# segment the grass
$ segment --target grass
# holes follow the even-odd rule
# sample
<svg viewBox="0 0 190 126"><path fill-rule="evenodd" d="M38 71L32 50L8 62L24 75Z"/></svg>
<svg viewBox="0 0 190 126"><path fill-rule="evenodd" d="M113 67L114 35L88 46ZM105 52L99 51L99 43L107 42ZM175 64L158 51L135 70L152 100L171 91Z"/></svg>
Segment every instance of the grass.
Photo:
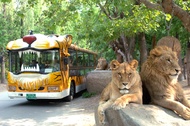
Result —
<svg viewBox="0 0 190 126"><path fill-rule="evenodd" d="M93 93L91 93L87 91L83 93L82 96L84 98L88 98L92 97L96 95L96 93L91 92Z"/></svg>

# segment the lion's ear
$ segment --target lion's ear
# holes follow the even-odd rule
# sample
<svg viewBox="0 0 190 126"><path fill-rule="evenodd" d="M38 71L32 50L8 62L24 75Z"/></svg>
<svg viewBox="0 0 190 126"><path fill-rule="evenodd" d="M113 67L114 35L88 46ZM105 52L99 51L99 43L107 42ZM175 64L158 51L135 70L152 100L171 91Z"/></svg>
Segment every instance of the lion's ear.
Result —
<svg viewBox="0 0 190 126"><path fill-rule="evenodd" d="M164 46L157 46L153 49L150 51L150 56L159 57L164 53L162 52L164 52L172 49L168 47L163 45Z"/></svg>
<svg viewBox="0 0 190 126"><path fill-rule="evenodd" d="M150 53L151 56L157 57L161 56L162 53L161 52L159 48L156 48L150 51Z"/></svg>
<svg viewBox="0 0 190 126"><path fill-rule="evenodd" d="M175 56L178 57L178 53L175 51L173 51Z"/></svg>
<svg viewBox="0 0 190 126"><path fill-rule="evenodd" d="M130 65L133 69L137 69L138 65L138 61L134 59L135 60L133 60L129 63Z"/></svg>
<svg viewBox="0 0 190 126"><path fill-rule="evenodd" d="M116 60L112 60L110 63L110 69L113 70L117 69L119 67L120 63Z"/></svg>

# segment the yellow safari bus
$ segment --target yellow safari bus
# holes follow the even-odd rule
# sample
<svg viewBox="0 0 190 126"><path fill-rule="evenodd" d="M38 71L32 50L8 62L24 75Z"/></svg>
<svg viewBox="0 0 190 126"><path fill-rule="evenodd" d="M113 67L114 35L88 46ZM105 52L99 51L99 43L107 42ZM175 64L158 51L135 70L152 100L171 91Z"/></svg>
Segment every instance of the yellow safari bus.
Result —
<svg viewBox="0 0 190 126"><path fill-rule="evenodd" d="M20 39L15 40L8 43L6 49L8 50L9 64L9 69L7 77L8 83L7 87L8 89L8 96L11 98L26 98L27 100L44 99L59 99L66 98L70 101L72 100L75 94L85 89L86 89L85 80L85 76L88 71L94 70L97 63L97 53L86 49L80 48L77 46L72 44L72 35L66 35L63 36L55 35L31 34L33 35L27 35Z"/></svg>

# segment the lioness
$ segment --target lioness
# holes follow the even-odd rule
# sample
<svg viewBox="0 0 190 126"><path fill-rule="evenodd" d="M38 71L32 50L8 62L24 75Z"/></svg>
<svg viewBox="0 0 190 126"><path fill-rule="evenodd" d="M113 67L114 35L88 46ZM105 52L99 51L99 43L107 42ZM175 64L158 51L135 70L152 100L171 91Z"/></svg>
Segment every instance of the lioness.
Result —
<svg viewBox="0 0 190 126"><path fill-rule="evenodd" d="M177 53L174 52L169 48L165 46L157 46L157 47L150 51L150 54L148 58L143 64L141 68L141 72L140 73L143 85L147 88L151 99L151 103L154 104L167 108L176 112L180 115L185 119L190 119L190 103L184 95L183 90L180 84L178 83L177 78L181 71L181 69L178 63ZM145 93L143 91L143 97Z"/></svg>
<svg viewBox="0 0 190 126"><path fill-rule="evenodd" d="M111 106L115 109L118 109L125 108L126 105L132 102L133 103L143 104L142 103L142 83L140 77L140 76L136 70L138 66L138 62L137 60L133 60L129 63L125 62L120 64L117 60L113 60L110 64L110 68L112 71L112 79L110 83L106 86L102 92L99 103L98 110L99 123L103 125L105 122L105 110Z"/></svg>

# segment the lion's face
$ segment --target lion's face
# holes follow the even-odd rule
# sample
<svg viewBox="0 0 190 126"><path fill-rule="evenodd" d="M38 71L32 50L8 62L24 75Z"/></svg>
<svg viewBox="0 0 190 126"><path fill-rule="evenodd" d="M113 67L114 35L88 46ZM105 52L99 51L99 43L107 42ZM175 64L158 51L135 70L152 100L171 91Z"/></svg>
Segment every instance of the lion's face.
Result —
<svg viewBox="0 0 190 126"><path fill-rule="evenodd" d="M120 93L125 94L129 92L129 90L134 84L136 80L136 76L137 72L136 69L138 65L138 61L134 60L130 63L125 62L120 64L118 61L114 60L110 63L110 68L112 71L112 79L117 88L119 89Z"/></svg>
<svg viewBox="0 0 190 126"><path fill-rule="evenodd" d="M154 49L150 52L150 56L148 60L148 61L152 61L148 63L151 63L152 69L153 69L159 73L157 74L160 74L164 76L168 76L171 80L176 79L177 79L179 74L181 73L181 69L178 63L178 61L177 54L170 49L171 48L163 47L158 47Z"/></svg>

